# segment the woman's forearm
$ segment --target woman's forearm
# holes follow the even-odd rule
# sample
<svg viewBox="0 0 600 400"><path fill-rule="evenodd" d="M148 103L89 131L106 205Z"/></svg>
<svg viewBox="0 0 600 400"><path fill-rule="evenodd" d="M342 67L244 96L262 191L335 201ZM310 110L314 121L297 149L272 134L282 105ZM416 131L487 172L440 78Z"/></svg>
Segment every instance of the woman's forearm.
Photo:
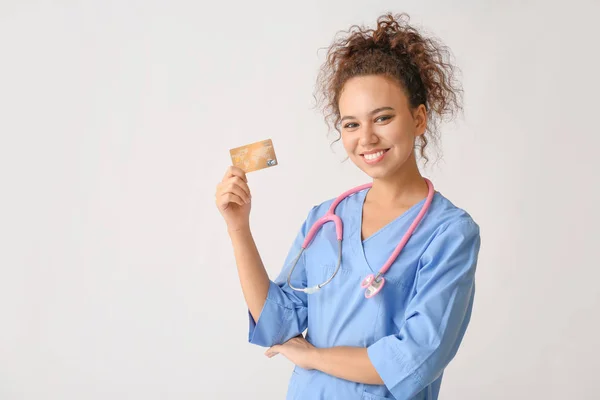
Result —
<svg viewBox="0 0 600 400"><path fill-rule="evenodd" d="M313 368L330 375L353 382L375 385L384 385L383 381L369 359L366 348L352 347L343 347L323 348L315 349L315 359Z"/></svg>
<svg viewBox="0 0 600 400"><path fill-rule="evenodd" d="M251 315L256 323L257 322L267 297L270 283L268 275L265 269L249 227L241 229L236 229L228 231L233 247L239 277L244 297Z"/></svg>

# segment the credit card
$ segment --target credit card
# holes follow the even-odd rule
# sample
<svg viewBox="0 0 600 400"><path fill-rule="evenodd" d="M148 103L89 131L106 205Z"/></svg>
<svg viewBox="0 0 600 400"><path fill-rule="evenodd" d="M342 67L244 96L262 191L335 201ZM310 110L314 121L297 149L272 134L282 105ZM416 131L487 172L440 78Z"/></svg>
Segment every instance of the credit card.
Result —
<svg viewBox="0 0 600 400"><path fill-rule="evenodd" d="M230 149L230 154L233 165L240 168L246 173L274 166L278 164L274 149L273 144L271 139L265 140Z"/></svg>

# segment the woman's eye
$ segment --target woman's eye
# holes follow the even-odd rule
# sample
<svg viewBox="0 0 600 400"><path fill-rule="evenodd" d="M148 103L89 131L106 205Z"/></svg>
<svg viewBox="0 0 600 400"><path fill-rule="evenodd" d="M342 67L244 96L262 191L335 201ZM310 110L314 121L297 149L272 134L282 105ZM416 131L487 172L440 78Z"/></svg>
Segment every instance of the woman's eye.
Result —
<svg viewBox="0 0 600 400"><path fill-rule="evenodd" d="M375 122L382 122L390 119L394 116L388 115L384 115L377 118L376 118ZM343 126L346 129L350 129L354 128L359 124L353 123L349 123Z"/></svg>
<svg viewBox="0 0 600 400"><path fill-rule="evenodd" d="M378 121L384 121L389 119L393 117L392 116L386 115L382 116L381 116L376 119L376 123Z"/></svg>

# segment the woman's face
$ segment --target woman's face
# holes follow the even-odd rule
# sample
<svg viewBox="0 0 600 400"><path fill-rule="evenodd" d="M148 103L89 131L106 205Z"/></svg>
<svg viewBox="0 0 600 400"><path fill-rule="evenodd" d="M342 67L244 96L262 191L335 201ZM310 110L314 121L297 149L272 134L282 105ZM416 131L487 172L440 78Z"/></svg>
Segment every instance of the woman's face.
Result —
<svg viewBox="0 0 600 400"><path fill-rule="evenodd" d="M341 121L341 136L344 147L350 158L360 169L374 179L383 179L393 177L403 169L414 154L414 146L416 137L425 133L427 119L425 107L421 104L416 110L411 110L403 88L395 81L380 74L350 78L343 86L339 102Z"/></svg>

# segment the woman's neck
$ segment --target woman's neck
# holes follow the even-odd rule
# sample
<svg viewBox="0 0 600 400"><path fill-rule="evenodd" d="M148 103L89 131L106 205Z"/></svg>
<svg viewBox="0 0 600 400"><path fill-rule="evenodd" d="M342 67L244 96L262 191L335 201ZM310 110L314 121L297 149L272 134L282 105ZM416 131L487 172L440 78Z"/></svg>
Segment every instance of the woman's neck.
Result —
<svg viewBox="0 0 600 400"><path fill-rule="evenodd" d="M379 206L387 208L407 208L417 203L428 195L428 188L427 184L421 175L415 162L411 167L407 168L388 178L374 179L373 184L367 195L366 202Z"/></svg>

